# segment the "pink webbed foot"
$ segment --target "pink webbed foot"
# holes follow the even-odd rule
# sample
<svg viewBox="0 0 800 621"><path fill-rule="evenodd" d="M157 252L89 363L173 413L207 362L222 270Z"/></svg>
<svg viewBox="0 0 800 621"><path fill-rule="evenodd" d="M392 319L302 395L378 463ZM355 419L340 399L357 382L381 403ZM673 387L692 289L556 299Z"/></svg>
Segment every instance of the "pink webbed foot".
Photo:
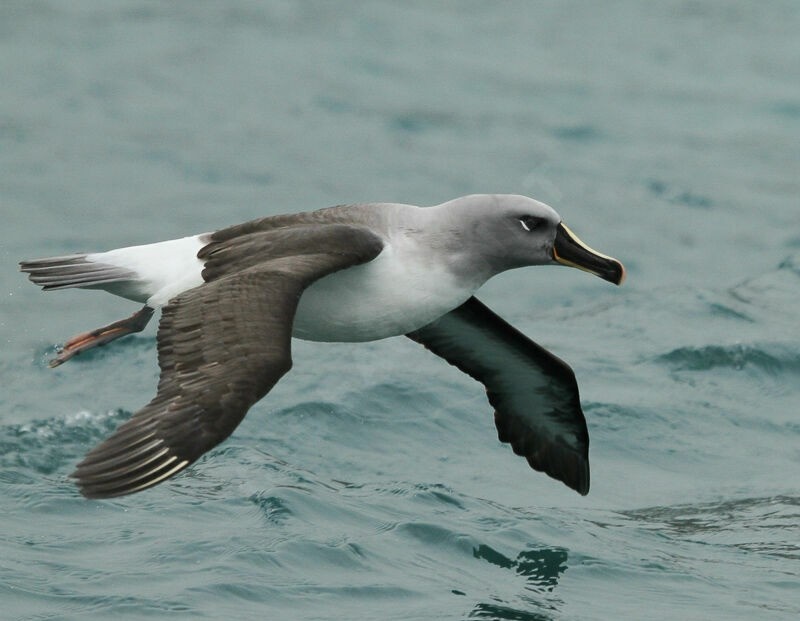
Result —
<svg viewBox="0 0 800 621"><path fill-rule="evenodd" d="M67 340L59 349L55 358L49 361L49 367L55 368L75 356L89 349L106 344L123 336L141 331L145 328L155 310L147 305L143 308L129 317L100 328L76 335Z"/></svg>

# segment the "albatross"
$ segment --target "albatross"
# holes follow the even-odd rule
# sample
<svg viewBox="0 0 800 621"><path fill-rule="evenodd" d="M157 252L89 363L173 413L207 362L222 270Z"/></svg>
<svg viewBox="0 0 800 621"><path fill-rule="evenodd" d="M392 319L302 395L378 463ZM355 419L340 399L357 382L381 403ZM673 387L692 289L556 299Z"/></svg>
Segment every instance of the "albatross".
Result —
<svg viewBox="0 0 800 621"><path fill-rule="evenodd" d="M270 216L215 231L172 240L105 251L24 261L19 265L32 282L49 291L70 288L100 289L145 305L132 316L69 338L49 365L54 367L87 350L144 329L156 310L162 311L156 339L160 374L155 397L85 456L71 475L86 498L110 498L142 491L177 474L231 435L248 411L292 368L291 337L314 341L365 342L403 334L485 385L499 437L533 467L584 495L589 491L588 433L574 373L566 363L509 325L473 295L490 278L509 269L555 263L579 268L618 285L626 277L623 264L584 245L549 205L521 195L468 195L429 208L388 202L341 205L309 212Z"/></svg>

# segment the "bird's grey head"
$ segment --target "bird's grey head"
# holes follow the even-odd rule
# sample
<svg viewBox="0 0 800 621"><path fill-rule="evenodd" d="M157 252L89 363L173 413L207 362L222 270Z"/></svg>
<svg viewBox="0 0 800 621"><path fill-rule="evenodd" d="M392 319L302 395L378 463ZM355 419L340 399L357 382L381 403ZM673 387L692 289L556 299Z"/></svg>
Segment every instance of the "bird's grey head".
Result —
<svg viewBox="0 0 800 621"><path fill-rule="evenodd" d="M564 225L558 213L551 207L534 199L519 195L490 194L464 196L436 207L444 212L455 242L452 248L464 261L462 269L466 271L484 272L488 277L509 269L534 265L561 264L582 269L616 284L621 284L625 276L625 269L619 261L591 249Z"/></svg>

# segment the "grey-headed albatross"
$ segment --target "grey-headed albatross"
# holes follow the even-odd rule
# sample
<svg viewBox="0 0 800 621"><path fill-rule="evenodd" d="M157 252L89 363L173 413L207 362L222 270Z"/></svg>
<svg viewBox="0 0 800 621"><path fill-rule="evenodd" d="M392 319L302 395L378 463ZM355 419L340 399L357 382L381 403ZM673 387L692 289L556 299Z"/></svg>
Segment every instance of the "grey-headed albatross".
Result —
<svg viewBox="0 0 800 621"><path fill-rule="evenodd" d="M551 207L521 195L469 195L432 207L387 203L342 205L310 212L273 216L185 238L106 251L21 262L31 281L47 290L71 288L101 289L145 305L130 317L68 339L50 366L55 366L88 349L143 329L157 308L163 309L157 336L160 376L156 396L87 455L72 475L84 496L91 498L115 497L147 489L178 473L231 434L253 404L266 395L291 366L291 336L312 341L360 342L404 334L485 385L499 436L532 466L585 495L589 491L588 434L574 374L568 365L526 337L472 296L492 276L512 268L558 263L582 269L618 285L626 274L621 262L592 250L575 236Z"/></svg>

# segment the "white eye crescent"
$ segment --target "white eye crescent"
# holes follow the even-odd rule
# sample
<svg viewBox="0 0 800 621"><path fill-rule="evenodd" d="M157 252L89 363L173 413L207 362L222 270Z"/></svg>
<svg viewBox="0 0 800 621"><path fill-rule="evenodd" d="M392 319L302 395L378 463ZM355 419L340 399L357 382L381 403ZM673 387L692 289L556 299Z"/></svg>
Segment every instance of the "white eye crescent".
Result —
<svg viewBox="0 0 800 621"><path fill-rule="evenodd" d="M541 219L532 216L524 216L519 218L519 221L522 227L525 231L529 232L533 230L538 227L541 222Z"/></svg>

